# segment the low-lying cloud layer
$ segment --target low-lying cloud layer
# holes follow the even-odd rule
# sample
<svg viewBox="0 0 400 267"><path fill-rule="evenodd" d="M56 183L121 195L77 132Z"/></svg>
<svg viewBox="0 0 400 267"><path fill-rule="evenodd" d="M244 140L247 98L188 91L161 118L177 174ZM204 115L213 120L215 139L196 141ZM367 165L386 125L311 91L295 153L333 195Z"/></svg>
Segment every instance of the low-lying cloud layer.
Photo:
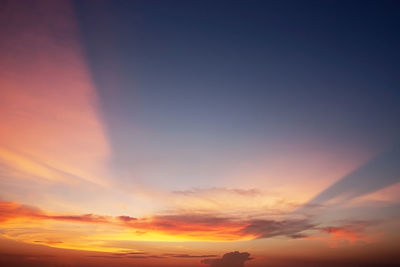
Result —
<svg viewBox="0 0 400 267"><path fill-rule="evenodd" d="M236 252L232 252L224 254L222 258L214 259L205 259L201 261L201 263L206 264L207 264L211 267L244 267L245 262L252 259L251 257L250 259L250 254L246 252L242 252L234 251Z"/></svg>
<svg viewBox="0 0 400 267"><path fill-rule="evenodd" d="M103 240L107 243L113 240L164 241L232 241L265 238L282 237L290 239L297 239L322 240L333 246L345 242L349 243L358 242L370 242L369 229L377 225L377 222L367 221L355 221L339 222L335 224L320 224L310 219L288 218L280 220L249 218L220 217L214 214L174 214L137 218L124 215L118 216L106 216L91 214L76 215L72 214L52 214L37 208L12 202L0 201L0 230L4 236L19 241L30 243L43 244L54 247L67 248L78 248L83 249L80 242L84 242L85 249L113 252L120 250L109 247L97 246L97 240ZM215 256L210 255L169 254L150 255L135 252L135 254L123 254L107 255L107 257L150 258L170 257L179 258L201 258ZM219 266L229 258L230 253L225 260L217 261L204 261L212 266ZM111 234L103 236L92 230L100 228ZM88 229L75 232L69 232L75 228L76 224L80 224L80 228ZM65 225L71 223L71 228ZM90 226L96 224L95 228Z"/></svg>
<svg viewBox="0 0 400 267"><path fill-rule="evenodd" d="M101 224L121 227L129 229L134 229L144 235L149 232L156 232L168 235L184 236L203 239L208 238L211 240L233 240L263 238L278 236L285 236L290 237L298 235L303 231L310 229L315 226L306 220L288 219L279 221L271 220L237 219L239 218L220 217L213 214L176 214L137 218L126 216L105 216L90 214L77 215L61 214L49 214L37 208L16 203L4 201L0 203L0 222L4 222L19 219L28 219L32 222L38 222L48 220L64 222L69 222L89 224Z"/></svg>

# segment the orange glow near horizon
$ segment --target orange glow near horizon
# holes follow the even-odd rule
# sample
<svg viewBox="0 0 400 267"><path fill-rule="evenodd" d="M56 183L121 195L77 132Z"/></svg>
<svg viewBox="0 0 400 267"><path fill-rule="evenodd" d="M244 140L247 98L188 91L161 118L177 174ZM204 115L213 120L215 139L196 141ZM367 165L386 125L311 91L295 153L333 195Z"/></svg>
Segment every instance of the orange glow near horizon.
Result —
<svg viewBox="0 0 400 267"><path fill-rule="evenodd" d="M30 243L35 243L39 239L44 239L46 245L62 248L67 248L104 251L116 251L121 248L110 248L93 247L93 244L114 240L115 241L122 241L126 240L135 241L169 242L186 241L231 241L248 240L256 238L256 235L244 234L240 231L249 223L238 221L224 220L220 222L218 218L208 217L200 218L201 220L192 220L196 215L186 216L188 217L177 216L145 218L133 218L126 216L114 217L88 214L84 215L66 215L56 214L50 215L36 208L23 205L13 202L0 202L0 221L5 232L5 236L18 240ZM75 233L81 236L78 243L58 242L53 240L62 239L70 239L67 233L63 233L64 229L72 228L79 225L79 227L87 230L83 232ZM41 233L24 234L22 239L18 231L23 224L24 232L31 227L44 229ZM102 230L92 232L92 223ZM92 245L79 244L84 240ZM54 231L60 234L54 236ZM218 223L212 223L214 219ZM47 233L50 229L52 233Z"/></svg>

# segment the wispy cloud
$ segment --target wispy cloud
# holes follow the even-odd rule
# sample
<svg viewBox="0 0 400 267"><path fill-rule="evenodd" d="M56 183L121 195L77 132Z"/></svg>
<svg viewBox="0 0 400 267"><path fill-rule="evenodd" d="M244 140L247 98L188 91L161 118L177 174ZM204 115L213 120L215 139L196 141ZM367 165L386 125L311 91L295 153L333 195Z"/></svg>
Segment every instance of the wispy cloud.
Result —
<svg viewBox="0 0 400 267"><path fill-rule="evenodd" d="M90 214L76 215L48 215L39 209L35 207L24 205L18 203L12 202L8 202L0 201L0 222L14 219L23 218L27 218L39 220L49 220L66 221L88 223L111 223L111 217L107 216L102 216Z"/></svg>
<svg viewBox="0 0 400 267"><path fill-rule="evenodd" d="M215 212L223 216L248 215L256 215L261 213L265 215L277 216L292 210L300 203L294 203L282 197L278 192L268 191L253 188L247 189L239 188L213 187L210 188L195 188L188 190L173 191L171 197L171 201L175 210L179 210L183 212L211 213Z"/></svg>

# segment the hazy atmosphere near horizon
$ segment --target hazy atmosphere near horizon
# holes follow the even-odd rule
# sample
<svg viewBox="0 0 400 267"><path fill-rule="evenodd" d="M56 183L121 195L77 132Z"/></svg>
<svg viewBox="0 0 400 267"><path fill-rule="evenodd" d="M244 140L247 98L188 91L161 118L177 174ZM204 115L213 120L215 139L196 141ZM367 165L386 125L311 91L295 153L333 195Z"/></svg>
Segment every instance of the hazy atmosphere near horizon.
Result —
<svg viewBox="0 0 400 267"><path fill-rule="evenodd" d="M0 267L68 267L181 267L400 266L400 1L279 0L0 0Z"/></svg>

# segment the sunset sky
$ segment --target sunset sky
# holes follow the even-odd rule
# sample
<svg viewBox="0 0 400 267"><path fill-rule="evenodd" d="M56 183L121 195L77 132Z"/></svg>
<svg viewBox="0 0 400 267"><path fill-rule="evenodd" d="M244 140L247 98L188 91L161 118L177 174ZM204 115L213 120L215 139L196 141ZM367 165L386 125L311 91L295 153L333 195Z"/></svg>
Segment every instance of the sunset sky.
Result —
<svg viewBox="0 0 400 267"><path fill-rule="evenodd" d="M75 0L0 0L0 266L180 266L184 267L353 266L390 266L400 263L400 5L398 1L319 1L131 0Z"/></svg>

